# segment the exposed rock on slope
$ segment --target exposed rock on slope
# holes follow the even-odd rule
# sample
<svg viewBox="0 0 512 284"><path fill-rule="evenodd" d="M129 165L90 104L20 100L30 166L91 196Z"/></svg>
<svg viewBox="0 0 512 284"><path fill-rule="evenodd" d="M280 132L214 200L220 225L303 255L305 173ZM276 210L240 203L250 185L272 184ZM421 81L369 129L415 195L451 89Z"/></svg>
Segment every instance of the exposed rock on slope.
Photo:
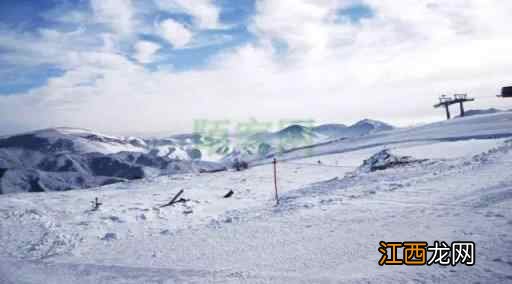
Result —
<svg viewBox="0 0 512 284"><path fill-rule="evenodd" d="M0 138L0 167L1 171L0 186L0 193L25 192L56 191L99 186L112 183L158 175L200 171L218 170L224 168L217 163L194 161L188 156L184 159L177 159L170 156L159 156L157 151L151 151L144 140L136 138L120 138L104 135L81 129L62 128L37 131L8 137ZM196 158L201 156L200 152L189 149L190 154Z"/></svg>
<svg viewBox="0 0 512 284"><path fill-rule="evenodd" d="M363 164L359 167L358 171L368 172L372 172L405 165L424 161L426 160L419 160L409 156L399 156L391 154L388 150L383 150L371 156L369 159L364 160Z"/></svg>

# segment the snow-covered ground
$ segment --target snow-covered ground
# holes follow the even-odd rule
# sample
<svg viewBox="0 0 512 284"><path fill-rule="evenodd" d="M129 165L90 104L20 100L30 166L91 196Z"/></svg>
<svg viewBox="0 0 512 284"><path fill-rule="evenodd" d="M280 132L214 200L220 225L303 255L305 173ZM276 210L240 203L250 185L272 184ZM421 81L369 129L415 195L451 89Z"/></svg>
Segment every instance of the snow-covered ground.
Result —
<svg viewBox="0 0 512 284"><path fill-rule="evenodd" d="M512 137L512 111L473 116L461 118L424 125L416 127L395 129L368 135L336 140L308 147L293 149L277 156L281 159L294 159L312 156L325 155L350 151L367 148L372 148L378 146L391 147L395 144L409 142L416 142L423 143L428 142L451 141L458 141L474 139L494 139Z"/></svg>
<svg viewBox="0 0 512 284"><path fill-rule="evenodd" d="M280 161L277 167L280 204L275 206L272 164L264 164L239 172L234 171L166 176L110 185L99 188L62 192L8 194L0 196L0 283L134 283L217 282L222 283L261 282L282 283L292 282L323 283L348 282L401 283L405 282L510 283L512 279L512 142L502 134L512 132L511 114L484 115L479 119L465 118L414 130L402 130L376 137L358 138L352 146L349 141L339 142L337 151L332 144L327 145L320 156ZM474 241L476 245L476 264L472 266L378 266L381 254L377 251L380 240L385 241ZM366 171L358 168L365 160L384 149L395 155L410 155L420 161L373 172ZM186 201L162 208L181 188ZM97 211L91 210L90 202L97 197L102 204ZM234 191L232 198L222 198L230 190Z"/></svg>

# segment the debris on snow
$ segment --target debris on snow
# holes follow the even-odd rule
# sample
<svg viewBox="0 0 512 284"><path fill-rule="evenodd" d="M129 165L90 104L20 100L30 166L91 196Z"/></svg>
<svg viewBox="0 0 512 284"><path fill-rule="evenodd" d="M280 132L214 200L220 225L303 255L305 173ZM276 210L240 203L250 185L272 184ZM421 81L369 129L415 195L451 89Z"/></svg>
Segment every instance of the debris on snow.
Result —
<svg viewBox="0 0 512 284"><path fill-rule="evenodd" d="M224 198L230 198L234 193L233 189L232 191L231 189L230 191L226 193L223 197Z"/></svg>
<svg viewBox="0 0 512 284"><path fill-rule="evenodd" d="M173 205L174 203L178 202L177 200L178 198L184 191L182 188L172 199L170 202L159 207L161 208ZM183 202L182 200L181 202Z"/></svg>
<svg viewBox="0 0 512 284"><path fill-rule="evenodd" d="M92 209L90 210L95 211L99 209L99 207L103 204L101 203L100 203L97 197L96 197L94 201L91 201Z"/></svg>
<svg viewBox="0 0 512 284"><path fill-rule="evenodd" d="M107 233L100 239L106 241L117 240L117 235L114 233Z"/></svg>

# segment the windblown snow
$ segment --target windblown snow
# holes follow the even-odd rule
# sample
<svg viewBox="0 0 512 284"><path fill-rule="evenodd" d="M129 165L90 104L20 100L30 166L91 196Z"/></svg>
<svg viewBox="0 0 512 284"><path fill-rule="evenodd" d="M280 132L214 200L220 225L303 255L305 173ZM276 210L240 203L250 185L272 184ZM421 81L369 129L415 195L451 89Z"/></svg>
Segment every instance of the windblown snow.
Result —
<svg viewBox="0 0 512 284"><path fill-rule="evenodd" d="M264 283L346 283L374 282L380 283L427 282L452 283L510 283L512 279L512 129L512 112L500 112L463 118L406 129L389 129L357 136L335 138L315 145L268 153L251 161L249 169L242 171L230 170L210 173L195 171L160 175L83 190L0 194L0 283L173 283L177 282ZM379 266L379 243L383 241L473 241L476 245L476 262L474 266ZM278 206L274 199L274 182L271 158L277 158ZM147 151L149 141L123 142L123 146ZM164 207L180 190L184 192L174 205ZM101 204L95 211L91 203L96 197ZM293 128L293 133L311 133L307 130ZM340 125L324 130L345 129ZM231 197L223 198L230 191L234 191Z"/></svg>

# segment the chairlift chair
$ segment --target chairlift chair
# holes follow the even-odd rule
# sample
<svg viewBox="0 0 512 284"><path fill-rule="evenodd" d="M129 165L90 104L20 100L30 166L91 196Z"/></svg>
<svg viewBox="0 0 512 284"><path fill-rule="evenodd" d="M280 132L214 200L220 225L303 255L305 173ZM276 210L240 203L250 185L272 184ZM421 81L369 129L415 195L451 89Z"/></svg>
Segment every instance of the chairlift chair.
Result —
<svg viewBox="0 0 512 284"><path fill-rule="evenodd" d="M503 87L501 91L501 94L497 96L499 97L506 98L512 98L512 86L506 86L508 87Z"/></svg>

